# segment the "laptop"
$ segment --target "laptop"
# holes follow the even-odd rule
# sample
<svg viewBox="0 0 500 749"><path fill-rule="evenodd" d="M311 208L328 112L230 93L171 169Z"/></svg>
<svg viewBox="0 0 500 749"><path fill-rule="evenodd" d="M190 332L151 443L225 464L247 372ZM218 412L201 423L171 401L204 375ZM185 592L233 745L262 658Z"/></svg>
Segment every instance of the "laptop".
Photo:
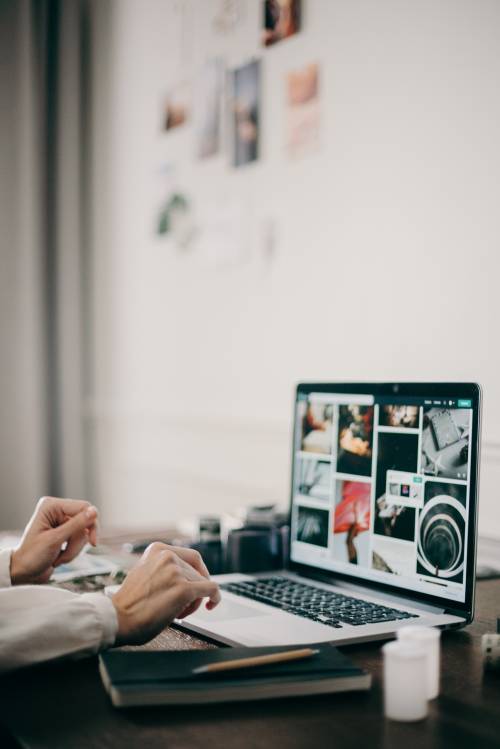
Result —
<svg viewBox="0 0 500 749"><path fill-rule="evenodd" d="M302 383L297 386L293 411L294 426L292 443L289 553L284 570L255 574L231 574L216 576L222 590L222 602L211 612L201 609L179 623L183 628L231 645L280 645L329 641L341 644L389 638L408 623L445 628L460 628L473 620L474 604L480 438L481 387L474 383Z"/></svg>

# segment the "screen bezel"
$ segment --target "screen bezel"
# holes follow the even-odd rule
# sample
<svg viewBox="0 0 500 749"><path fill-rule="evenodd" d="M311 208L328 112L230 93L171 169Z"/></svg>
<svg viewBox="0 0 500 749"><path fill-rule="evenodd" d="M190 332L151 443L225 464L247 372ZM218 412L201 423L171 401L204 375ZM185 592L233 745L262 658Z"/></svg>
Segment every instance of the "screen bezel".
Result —
<svg viewBox="0 0 500 749"><path fill-rule="evenodd" d="M325 570L318 567L293 561L291 557L292 549L292 528L290 524L288 569L297 574L331 583L338 580L346 581L358 586L371 589L437 606L441 609L463 616L468 621L472 621L474 608L476 561L478 504L481 406L482 392L479 383L459 383L455 382L423 383L400 382L384 383L337 382L321 383L302 382L298 384L295 391L290 494L290 514L293 508L294 490L296 431L298 427L297 406L299 395L308 395L312 393L335 393L364 394L376 396L390 396L467 398L472 401L472 419L469 503L469 513L467 567L465 574L465 602L454 601L418 591L410 591L388 583L370 580L342 572Z"/></svg>

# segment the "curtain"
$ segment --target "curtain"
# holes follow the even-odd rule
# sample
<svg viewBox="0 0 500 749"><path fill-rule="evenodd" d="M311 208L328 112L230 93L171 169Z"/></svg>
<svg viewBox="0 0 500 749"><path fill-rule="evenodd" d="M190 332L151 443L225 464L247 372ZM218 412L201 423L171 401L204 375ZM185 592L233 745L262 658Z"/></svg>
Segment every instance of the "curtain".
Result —
<svg viewBox="0 0 500 749"><path fill-rule="evenodd" d="M85 0L0 0L0 84L2 89L0 124L0 528L24 526L38 495L49 494L78 497L88 495L92 471L91 451L85 425L85 404L91 384L92 367L88 312L91 289L90 249L91 203L89 194L91 151L92 2Z"/></svg>

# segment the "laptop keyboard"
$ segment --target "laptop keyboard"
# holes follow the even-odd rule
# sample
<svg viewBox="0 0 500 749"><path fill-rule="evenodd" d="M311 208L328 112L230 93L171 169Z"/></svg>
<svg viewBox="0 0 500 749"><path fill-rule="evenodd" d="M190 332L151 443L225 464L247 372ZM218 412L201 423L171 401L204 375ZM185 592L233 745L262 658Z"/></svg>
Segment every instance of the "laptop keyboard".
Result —
<svg viewBox="0 0 500 749"><path fill-rule="evenodd" d="M373 603L294 581L283 577L276 576L256 580L223 584L220 586L223 590L273 606L290 613L339 629L344 624L358 626L414 618L418 615Z"/></svg>

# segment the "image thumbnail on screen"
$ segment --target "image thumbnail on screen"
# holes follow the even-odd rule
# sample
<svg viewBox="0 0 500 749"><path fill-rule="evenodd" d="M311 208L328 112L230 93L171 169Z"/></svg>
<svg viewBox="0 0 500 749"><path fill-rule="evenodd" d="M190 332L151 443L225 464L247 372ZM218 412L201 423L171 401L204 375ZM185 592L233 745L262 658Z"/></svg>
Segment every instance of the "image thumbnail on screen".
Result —
<svg viewBox="0 0 500 749"><path fill-rule="evenodd" d="M421 458L423 473L432 476L466 480L468 460L471 411L467 409L452 409L430 408L424 410Z"/></svg>
<svg viewBox="0 0 500 749"><path fill-rule="evenodd" d="M339 421L337 455L337 471L341 473L366 476L371 475L373 442L373 425L374 411L373 406L346 405L339 407Z"/></svg>
<svg viewBox="0 0 500 749"><path fill-rule="evenodd" d="M331 454L332 444L332 430L333 408L331 404L318 403L307 401L302 421L302 429L301 450L307 452L311 452L323 454Z"/></svg>
<svg viewBox="0 0 500 749"><path fill-rule="evenodd" d="M418 406L404 405L381 405L379 413L379 425L396 428L419 428L419 416L420 410Z"/></svg>
<svg viewBox="0 0 500 749"><path fill-rule="evenodd" d="M428 481L425 486L424 505L419 514L418 525L417 572L423 574L456 582L463 582L466 518L466 485Z"/></svg>
<svg viewBox="0 0 500 749"><path fill-rule="evenodd" d="M328 544L328 523L329 511L309 507L299 506L298 511L297 534L297 540L306 543L327 548Z"/></svg>
<svg viewBox="0 0 500 749"><path fill-rule="evenodd" d="M331 463L327 460L310 456L303 458L298 462L298 489L300 494L322 500L328 500L330 495L331 487Z"/></svg>
<svg viewBox="0 0 500 749"><path fill-rule="evenodd" d="M333 543L333 557L342 562L366 566L369 562L370 497L372 487L368 482L341 480L336 483L334 520L333 527L334 536Z"/></svg>

